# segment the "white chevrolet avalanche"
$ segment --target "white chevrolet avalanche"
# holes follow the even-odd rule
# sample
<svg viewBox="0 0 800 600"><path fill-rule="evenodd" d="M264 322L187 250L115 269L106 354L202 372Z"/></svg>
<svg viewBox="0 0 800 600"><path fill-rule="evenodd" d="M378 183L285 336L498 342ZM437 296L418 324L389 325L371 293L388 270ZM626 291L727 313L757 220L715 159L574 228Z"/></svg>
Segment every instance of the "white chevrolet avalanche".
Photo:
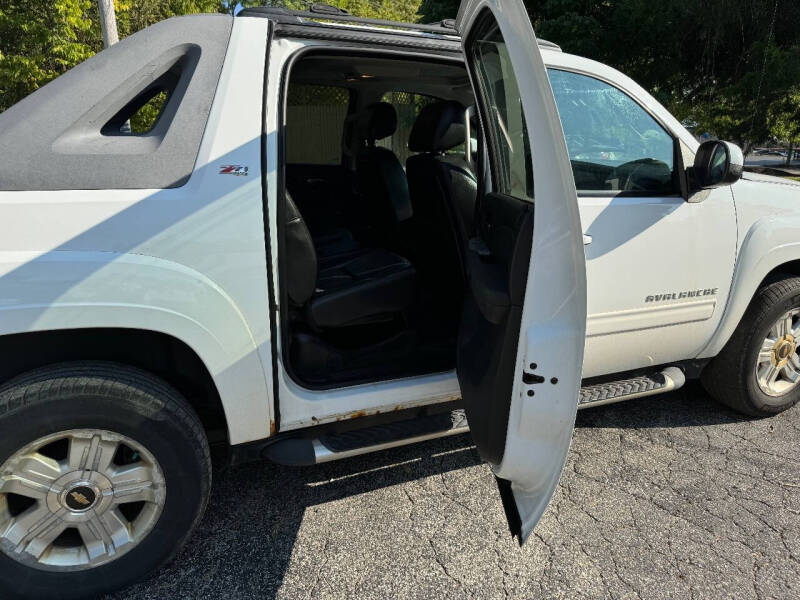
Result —
<svg viewBox="0 0 800 600"><path fill-rule="evenodd" d="M99 594L138 581L176 555L203 514L211 486L209 444L228 444L232 461L266 458L283 464L310 465L468 430L495 474L512 533L525 541L551 499L568 451L577 408L667 392L698 376L716 399L748 415L769 416L793 406L800 396L800 189L795 183L744 173L741 150L725 141L701 144L644 90L618 71L536 40L521 0L465 0L455 22L421 26L363 20L317 4L309 14L261 7L239 14L170 18L87 60L0 115L0 597L73 598Z"/></svg>

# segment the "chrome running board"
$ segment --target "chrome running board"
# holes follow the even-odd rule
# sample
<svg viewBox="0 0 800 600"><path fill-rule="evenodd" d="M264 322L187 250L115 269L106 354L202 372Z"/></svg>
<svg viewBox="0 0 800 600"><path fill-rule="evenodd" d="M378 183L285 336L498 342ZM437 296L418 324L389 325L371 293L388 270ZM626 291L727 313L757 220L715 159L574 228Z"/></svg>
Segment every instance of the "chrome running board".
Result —
<svg viewBox="0 0 800 600"><path fill-rule="evenodd" d="M664 393L675 390L683 386L685 382L685 376L682 370L677 367L669 367L659 372L639 376L622 380L606 382L583 387L580 391L578 408L580 409L614 403L642 397Z"/></svg>
<svg viewBox="0 0 800 600"><path fill-rule="evenodd" d="M268 444L263 449L261 456L279 464L297 466L318 464L468 432L469 428L463 408L450 411L341 432L320 433L317 437L287 437ZM678 367L668 367L661 371L621 380L595 384L582 387L579 394L578 409L584 409L672 391L684 386L685 375Z"/></svg>

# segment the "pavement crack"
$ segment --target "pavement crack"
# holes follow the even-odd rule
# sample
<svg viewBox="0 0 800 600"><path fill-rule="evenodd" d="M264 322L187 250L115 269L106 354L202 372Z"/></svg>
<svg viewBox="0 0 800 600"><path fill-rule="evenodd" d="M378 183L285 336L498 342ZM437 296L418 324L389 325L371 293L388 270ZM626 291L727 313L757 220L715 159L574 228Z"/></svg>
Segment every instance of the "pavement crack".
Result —
<svg viewBox="0 0 800 600"><path fill-rule="evenodd" d="M427 538L428 543L433 553L435 560L440 567L444 575L457 584L461 588L463 592L474 598L474 594L467 588L463 581L451 574L450 571L444 561L439 555L431 538Z"/></svg>
<svg viewBox="0 0 800 600"><path fill-rule="evenodd" d="M316 571L314 583L307 597L307 600L312 600L315 596L316 592L320 586L322 579L321 575L323 570L326 566L328 561L328 551L330 544L330 539L326 537L322 551L322 561Z"/></svg>

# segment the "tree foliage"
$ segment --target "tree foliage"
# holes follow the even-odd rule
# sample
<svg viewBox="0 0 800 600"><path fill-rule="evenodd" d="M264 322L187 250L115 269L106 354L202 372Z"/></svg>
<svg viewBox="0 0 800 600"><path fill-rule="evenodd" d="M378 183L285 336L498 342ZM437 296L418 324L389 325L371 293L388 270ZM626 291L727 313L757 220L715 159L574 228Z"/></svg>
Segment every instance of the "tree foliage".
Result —
<svg viewBox="0 0 800 600"><path fill-rule="evenodd" d="M418 20L417 11L421 0L325 0L325 4L346 10L351 14L362 17L403 22L413 22ZM296 10L307 10L312 3L310 0L268 0L258 4L289 8Z"/></svg>
<svg viewBox="0 0 800 600"><path fill-rule="evenodd" d="M0 112L23 97L76 64L91 56L101 48L99 24L91 15L98 10L91 0L0 0Z"/></svg>
<svg viewBox="0 0 800 600"><path fill-rule="evenodd" d="M560 44L565 51L602 61L628 74L665 104L678 118L694 124L698 133L707 132L742 143L774 138L788 142L787 115L797 115L800 82L800 0L664 0L524 0L538 35ZM96 0L0 0L0 111L99 50L101 46ZM235 12L238 7L260 4L307 10L309 0L115 0L121 38L169 16L198 12ZM433 22L455 17L460 0L328 0L329 4L348 10L351 14L388 20Z"/></svg>
<svg viewBox="0 0 800 600"><path fill-rule="evenodd" d="M790 103L797 101L788 92L800 85L800 2L795 0L673 0L658 2L649 0L525 0L526 5L538 35L559 44L565 51L594 59L618 68L646 88L680 118L695 124L697 133L708 132L740 142L765 140L770 137L785 139L768 116L774 102ZM455 17L459 0L423 0L419 8L423 22Z"/></svg>
<svg viewBox="0 0 800 600"><path fill-rule="evenodd" d="M70 68L102 49L97 0L0 0L0 112ZM221 0L116 0L115 4L119 34L122 38L161 20L177 15L207 12L232 12L237 5ZM258 2L244 2L245 6Z"/></svg>
<svg viewBox="0 0 800 600"><path fill-rule="evenodd" d="M796 0L722 0L653 2L649 0L608 0L602 3L583 0L528 0L527 4L535 27L542 37L558 42L566 51L587 56L619 68L649 90L677 116L695 122L700 132L707 131L740 142L769 138L767 115L769 106L800 81L800 5Z"/></svg>
<svg viewBox="0 0 800 600"><path fill-rule="evenodd" d="M786 142L790 148L787 157L787 165L791 164L792 158L792 151L800 146L800 85L791 89L782 97L771 104L768 111L768 126L773 135L779 140Z"/></svg>
<svg viewBox="0 0 800 600"><path fill-rule="evenodd" d="M451 19L456 17L459 5L459 0L422 0L418 10L418 15L421 20L426 23L433 23L441 21L445 19Z"/></svg>

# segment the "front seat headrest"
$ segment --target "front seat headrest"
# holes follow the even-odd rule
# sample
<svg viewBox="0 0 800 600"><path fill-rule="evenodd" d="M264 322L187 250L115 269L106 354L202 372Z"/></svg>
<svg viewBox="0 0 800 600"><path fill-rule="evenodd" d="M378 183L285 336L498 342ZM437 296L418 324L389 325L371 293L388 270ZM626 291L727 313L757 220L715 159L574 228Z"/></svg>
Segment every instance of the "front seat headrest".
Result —
<svg viewBox="0 0 800 600"><path fill-rule="evenodd" d="M438 101L424 107L420 112L414 124L409 138L408 147L413 152L443 152L465 142L466 129L465 124L465 107L456 101Z"/></svg>
<svg viewBox="0 0 800 600"><path fill-rule="evenodd" d="M368 105L363 111L360 120L360 132L363 138L371 144L375 141L388 137L394 134L397 128L397 114L395 109L391 104L384 102L379 102Z"/></svg>

